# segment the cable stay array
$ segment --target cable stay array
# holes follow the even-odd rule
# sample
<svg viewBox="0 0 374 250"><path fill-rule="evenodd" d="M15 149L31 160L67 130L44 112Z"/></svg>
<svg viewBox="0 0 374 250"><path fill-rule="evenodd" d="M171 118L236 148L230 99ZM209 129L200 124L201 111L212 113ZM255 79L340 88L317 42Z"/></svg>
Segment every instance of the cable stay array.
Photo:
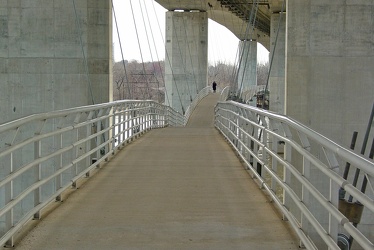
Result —
<svg viewBox="0 0 374 250"><path fill-rule="evenodd" d="M160 102L163 102L170 105L169 95L168 95L166 86L161 86L156 76L156 81L150 82L150 71L148 66L146 69L146 64L150 65L144 61L144 49L141 45L140 41L139 30L143 27L145 33L146 41L149 52L151 56L151 63L153 74L156 72L156 64L153 55L154 52L156 56L159 68L161 68L161 62L157 50L154 35L154 31L158 30L161 35L164 47L165 45L165 41L163 37L153 1L152 2L153 10L156 17L158 29L152 26L157 24L151 23L148 10L144 0L135 2L134 3L130 0L130 5L133 21L133 25L135 29L136 37L140 55L142 68L141 74L143 75L143 84L146 87L140 88L141 95L140 97L144 99L155 99ZM190 84L188 81L187 76L192 77L197 93L198 91L196 72L187 72L187 62L193 64L193 60L191 54L191 49L189 44L187 44L187 52L184 56L178 36L182 34L186 36L189 35L185 24L184 29L179 34L174 30L174 33L177 44L178 51L173 53L179 53L179 56L187 58L183 62L183 73L185 76L185 84L188 93L182 93L189 96L187 97L191 103L196 93L191 88ZM121 39L120 30L118 26L125 25L130 25L129 23L123 24L118 24L116 12L121 11L114 7L116 7L112 0L113 15L118 39L120 46L123 65L123 74L126 75L124 83L127 85L128 98L139 98L139 97L134 96L134 87L129 86L136 81L139 88L140 77L135 81L128 80L135 74L130 72L126 65L125 56L126 50L122 44L125 40ZM170 67L172 76L172 82L175 92L173 94L177 96L183 112L184 113L187 107L185 107L180 90L180 86L177 85L175 73L171 64L171 59L168 51L165 51L165 66L167 62ZM157 88L158 94L156 98L152 94L152 89L151 85L157 82ZM142 15L135 15L134 10L134 4L139 4L140 14ZM163 71L161 74L161 82L165 85L165 75ZM164 91L165 98L161 98L160 92L162 88ZM131 37L127 37L124 39L131 39ZM176 25L172 25L174 29ZM139 72L135 73L139 76Z"/></svg>
<svg viewBox="0 0 374 250"><path fill-rule="evenodd" d="M123 90L122 98L133 99L152 99L170 105L172 101L168 99L173 96L173 105L177 101L181 107L183 114L187 108L186 106L191 102L199 90L199 80L197 69L205 66L200 65L196 66L196 62L191 54L195 53L189 42L182 38L196 35L192 29L188 29L185 18L180 18L177 31L176 19L173 19L169 26L172 30L174 47L173 56L182 58L179 65L178 72L174 69L170 52L166 49L165 54L164 65L160 59L155 40L155 35L161 35L163 46L166 48L166 42L156 12L153 0L151 5L144 0L140 1L129 0L132 18L132 23L118 23L117 19L117 15L121 10L116 8L113 0L112 1L113 14L119 45L121 52L124 78L117 86L118 91ZM252 6L247 10L250 11L248 20L240 28L244 38L243 40L238 42L235 63L232 67L231 78L228 80L231 94L229 98L238 101L246 101L248 94L248 75L256 74L256 72L248 72L248 70L254 71L255 67L249 67L254 56L250 53L257 53L256 50L250 49L251 41L256 41L255 35L255 29L260 0L255 0L247 4ZM130 39L136 40L140 57L141 71L130 72L128 62L124 59L126 55L126 46L122 46ZM134 26L136 36L131 37L120 33L120 26ZM215 19L214 15L219 14L219 11L226 12L225 7L221 5L221 10L219 8L210 9L211 18ZM153 13L156 18L157 22L151 21L150 14L151 16L150 6L153 7ZM222 13L222 17L226 19L224 22L232 22L234 25L234 16L231 14L231 20L227 20L227 16ZM151 62L144 62L144 55L150 53ZM168 66L168 75L166 79L165 71L159 72L160 68ZM214 63L214 68L219 64L226 63L215 59L211 59ZM225 39L218 34L214 34L214 38L209 38L218 40ZM164 86L167 78L173 88ZM140 39L140 29L146 35ZM130 79L134 74L138 75L136 80ZM269 75L265 89L268 91ZM135 13L134 9L135 5L140 11ZM253 83L249 86L256 86L258 83ZM220 56L213 52L213 57ZM183 75L184 79L179 78ZM172 4L172 0L168 1ZM174 93L167 93L171 91Z"/></svg>

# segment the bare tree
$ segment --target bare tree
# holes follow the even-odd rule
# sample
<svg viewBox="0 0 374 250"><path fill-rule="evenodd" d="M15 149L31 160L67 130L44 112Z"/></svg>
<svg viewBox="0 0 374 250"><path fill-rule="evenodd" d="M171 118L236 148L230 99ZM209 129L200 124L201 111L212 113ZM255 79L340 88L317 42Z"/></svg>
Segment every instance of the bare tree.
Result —
<svg viewBox="0 0 374 250"><path fill-rule="evenodd" d="M233 80L233 75L235 67L235 66L231 64L227 64L223 62L219 62L215 65L209 65L208 68L208 83L211 85L214 80L219 86L219 88L223 89L224 87L229 86L232 84Z"/></svg>
<svg viewBox="0 0 374 250"><path fill-rule="evenodd" d="M161 103L165 101L164 67L164 61L154 62L147 62L143 65L139 62L135 60L127 61L114 63L113 68L113 92L114 100L131 99L148 99L150 98ZM230 64L223 62L218 62L217 64L208 66L208 83L211 84L214 80L218 85L220 89L222 89L227 86L235 86L234 81L234 75L236 71L235 65ZM266 85L266 81L269 68L269 63L257 65L257 85ZM127 75L125 73L124 66L125 66Z"/></svg>
<svg viewBox="0 0 374 250"><path fill-rule="evenodd" d="M113 91L114 100L127 99L150 99L155 100L159 102L163 102L165 94L164 93L164 82L163 78L164 64L163 62L147 62L143 65L135 60L129 61L131 62L126 61L122 62L118 62L113 65Z"/></svg>
<svg viewBox="0 0 374 250"><path fill-rule="evenodd" d="M257 84L258 86L262 85L266 85L267 77L268 79L269 69L269 62L265 62L267 63L259 64L257 66Z"/></svg>

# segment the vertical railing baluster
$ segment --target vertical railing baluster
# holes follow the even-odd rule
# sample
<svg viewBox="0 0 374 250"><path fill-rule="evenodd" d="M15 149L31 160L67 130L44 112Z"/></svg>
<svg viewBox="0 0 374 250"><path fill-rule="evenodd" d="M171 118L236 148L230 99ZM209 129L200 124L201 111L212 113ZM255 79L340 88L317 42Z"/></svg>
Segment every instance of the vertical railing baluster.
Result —
<svg viewBox="0 0 374 250"><path fill-rule="evenodd" d="M59 154L56 158L56 163L55 170L56 172L62 168L63 160L62 154ZM62 173L57 176L56 175L55 183L55 187L56 193L62 186ZM55 143L56 147L56 150L62 149L62 140L63 136L62 133L58 135L57 134ZM62 201L61 193L56 196L56 201Z"/></svg>
<svg viewBox="0 0 374 250"><path fill-rule="evenodd" d="M34 160L36 160L40 158L41 156L41 141L39 140L35 142L34 143ZM40 186L34 190L34 207L38 206L41 202L41 188ZM41 179L41 163L38 163L38 164L34 166L34 177L35 183L39 182ZM40 219L40 210L33 215L34 220L35 219Z"/></svg>
<svg viewBox="0 0 374 250"><path fill-rule="evenodd" d="M112 119L112 130L111 128L112 137L111 135L112 141L111 145L112 149L111 147L112 155L113 155L115 151L115 144L117 139L117 135L115 131L117 126L116 119L116 107L113 107L112 112L113 112L111 117Z"/></svg>
<svg viewBox="0 0 374 250"><path fill-rule="evenodd" d="M310 180L310 170L311 164L309 160L304 156L303 155L303 160L302 173L307 180ZM298 133L299 138L300 142L304 149L310 152L311 148L311 146L307 136L301 133ZM311 205L309 201L309 193L307 189L301 182L302 188L301 186L302 190L301 198L302 202L307 206ZM310 233L311 229L309 221L305 218L305 214L301 213L301 226L304 231L308 234ZM300 241L300 246L302 246L302 244Z"/></svg>
<svg viewBox="0 0 374 250"><path fill-rule="evenodd" d="M291 163L292 161L292 147L289 143L285 143L284 156L284 160ZM284 172L283 175L284 175L283 179L285 183L289 186L291 186L291 172L285 167L283 171ZM289 209L290 208L290 204L292 199L288 196L285 190L283 190L283 205ZM286 138L291 139L292 139L292 134L288 126L287 125L282 123ZM283 219L286 220L286 218L283 214Z"/></svg>
<svg viewBox="0 0 374 250"><path fill-rule="evenodd" d="M121 108L121 116L120 114L121 119L120 119L121 121L120 130L121 136L120 136L121 138L121 142L119 142L123 145L125 145L125 113L122 105Z"/></svg>
<svg viewBox="0 0 374 250"><path fill-rule="evenodd" d="M73 160L75 162L73 168L74 173L74 177L76 177L78 174L78 162L76 162L77 157L78 159L79 153L79 148L77 144L77 142L79 139L79 129L75 128L75 140L73 142L74 146L73 151L74 155ZM72 187L75 188L77 187L77 185L76 181L73 181L72 183Z"/></svg>
<svg viewBox="0 0 374 250"><path fill-rule="evenodd" d="M277 136L273 134L271 138L272 147L271 148L274 154L278 154L278 141L279 141ZM278 162L276 158L274 157L272 157L271 164L272 171L278 175ZM273 177L271 179L271 188L276 195L277 193L277 183ZM274 133L278 132L278 124L275 123L277 122L270 120L272 121L269 121L271 125L271 128Z"/></svg>
<svg viewBox="0 0 374 250"><path fill-rule="evenodd" d="M92 125L91 123L86 125L86 138L90 136L91 134ZM85 166L87 167L91 165L92 163L91 154L87 156L86 155L85 162ZM85 143L85 153L89 152L91 147L91 140L87 140ZM87 171L86 173L86 177L89 177L90 175L90 171Z"/></svg>
<svg viewBox="0 0 374 250"><path fill-rule="evenodd" d="M103 142L102 138L105 135L101 134L102 128L102 121L101 119L102 111L100 111L98 117L100 117L99 121L96 122L96 148L97 146L96 154L96 158L98 162L101 158L102 157L101 154L102 147L100 146Z"/></svg>
<svg viewBox="0 0 374 250"><path fill-rule="evenodd" d="M14 196L14 181L12 180L5 185L5 202L6 204L13 200ZM14 225L14 208L11 208L5 215L6 231L10 230ZM14 169L13 162L13 153L10 153L9 158L10 156L10 169L9 174L12 174ZM13 236L6 242L5 247L13 247L14 245L14 240Z"/></svg>
<svg viewBox="0 0 374 250"><path fill-rule="evenodd" d="M331 203L332 204L337 208L338 208L339 200L339 192L340 186L335 182L331 179L329 181L329 196L328 198ZM339 175L339 170L340 168L339 163L334 153L328 149L324 148L323 149L325 154L331 170L335 172ZM329 223L328 232L331 238L332 237L337 243L338 235L338 222L329 212Z"/></svg>

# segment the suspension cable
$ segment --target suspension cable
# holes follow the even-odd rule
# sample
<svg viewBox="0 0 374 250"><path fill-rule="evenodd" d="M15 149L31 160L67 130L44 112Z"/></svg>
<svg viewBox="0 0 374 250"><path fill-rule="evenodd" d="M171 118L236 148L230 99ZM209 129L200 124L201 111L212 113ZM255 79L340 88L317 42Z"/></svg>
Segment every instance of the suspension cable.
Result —
<svg viewBox="0 0 374 250"><path fill-rule="evenodd" d="M142 50L140 44L138 31L135 19L135 17L132 2L132 0L130 0L130 5L132 13L133 19L134 24L137 38L138 42L138 46L140 51L141 60L142 62L143 74L146 74L146 72L144 64L143 55ZM147 78L146 79L146 88L148 92L148 98L151 99L150 96L149 82Z"/></svg>
<svg viewBox="0 0 374 250"><path fill-rule="evenodd" d="M280 28L280 25L281 23L284 10L285 4L286 1L283 1L278 23L277 32L274 45L273 52L271 56L271 60L270 61L268 74L266 82L265 91L264 89L264 94L262 102L262 108L264 108L265 99L266 93L268 89L269 82L271 69L272 69L273 59L274 59L275 51L277 45Z"/></svg>
<svg viewBox="0 0 374 250"><path fill-rule="evenodd" d="M248 21L245 37L247 37L247 36L252 38L253 32L255 25L258 7L258 0L256 0L252 6L251 11L250 17ZM247 54L245 51L246 49L246 43L245 41L243 45L242 43L242 49L241 58L239 64L238 73L239 75L240 67L243 62L243 57L245 53L246 53L246 56L244 62L244 67L242 71L242 76L239 89L238 90L237 95L240 99L241 98L243 87L244 77L250 51L249 48Z"/></svg>
<svg viewBox="0 0 374 250"><path fill-rule="evenodd" d="M145 30L147 41L148 46L151 58L152 64L152 66L154 70L155 71L153 56L149 40L148 31L146 27L146 23L145 22L143 10L142 3L139 1L140 8L142 17L143 23ZM146 79L148 79L147 75L146 74ZM158 90L159 88L159 83L158 85Z"/></svg>
<svg viewBox="0 0 374 250"><path fill-rule="evenodd" d="M148 25L149 25L155 51L158 62L159 67L161 70L161 66L155 41L153 32L151 26L151 24L147 8L145 7L146 15L148 20ZM165 87L165 99L166 99L169 106L170 106L170 104L169 99L167 95L167 91ZM153 61L152 65L153 65L154 72L156 72L156 69L153 58L152 54L151 52L152 61ZM160 85L158 79L157 78L158 92L160 96ZM162 71L161 73L161 77L163 82L165 81L164 78ZM146 6L145 0L143 0L144 7L145 5ZM150 44L148 42L149 46L150 48ZM160 98L159 98L160 100L162 99ZM156 17L157 19L157 14ZM151 48L150 49L151 51Z"/></svg>
<svg viewBox="0 0 374 250"><path fill-rule="evenodd" d="M164 83L165 98L167 101L169 107L170 105L170 103L169 98L165 84L165 80L164 71L161 71L161 76L163 84ZM161 69L162 69L158 53L157 49L155 49L156 54L160 70ZM154 1L152 1L152 4L153 8L157 23L159 24L158 17L156 13L154 5ZM152 29L151 30L152 37L153 39L154 45L156 44L155 41ZM161 31L161 36L163 39L163 35ZM165 66L165 61L164 63L164 68ZM145 0L143 0L144 2L145 5ZM150 22L149 18L148 21ZM147 15L148 17L148 12ZM164 46L165 48L165 45Z"/></svg>
<svg viewBox="0 0 374 250"><path fill-rule="evenodd" d="M84 47L82 39L82 34L79 20L76 8L75 0L72 0L75 14L77 30L80 42L85 68L86 75L88 83L89 91L91 98L92 104L95 104L95 102L93 94L91 79L90 78L88 66L87 59L85 54Z"/></svg>
<svg viewBox="0 0 374 250"><path fill-rule="evenodd" d="M132 95L129 83L126 67L125 63L124 56L123 52L121 39L119 31L118 24L117 20L114 6L113 1L114 0L111 0L112 5L112 9L114 16L116 28L118 38L119 42L120 49L122 58L123 67L125 75L125 77L127 85L129 97L131 99L133 99L133 95Z"/></svg>
<svg viewBox="0 0 374 250"><path fill-rule="evenodd" d="M172 83L174 83L178 97L179 100L181 105L183 114L184 114L185 110L181 98L179 91L178 86L176 83L175 75L173 69L171 65L169 54L167 50L168 49L165 49L166 58L169 64L171 70L172 76ZM159 30L159 31L162 35L161 29L158 18L156 18ZM166 44L163 36L161 36L162 38L163 44L165 48L166 48ZM156 14L154 3L153 5L153 1L152 1L154 11ZM165 84L165 90L166 88L166 82ZM166 64L165 62L165 66L166 68Z"/></svg>

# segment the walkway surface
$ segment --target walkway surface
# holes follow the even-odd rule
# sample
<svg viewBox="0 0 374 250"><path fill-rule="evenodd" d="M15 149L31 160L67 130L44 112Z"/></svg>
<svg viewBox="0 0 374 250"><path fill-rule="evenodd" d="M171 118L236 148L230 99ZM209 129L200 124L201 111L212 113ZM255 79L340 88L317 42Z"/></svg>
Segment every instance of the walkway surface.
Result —
<svg viewBox="0 0 374 250"><path fill-rule="evenodd" d="M211 94L200 103L193 114L187 127L158 129L152 130L124 148L76 191L69 195L66 200L47 216L43 218L25 238L17 244L16 249L156 249L278 249L298 249L298 240L292 236L289 229L268 199L247 173L233 151L213 125L213 108L218 98L218 94Z"/></svg>

